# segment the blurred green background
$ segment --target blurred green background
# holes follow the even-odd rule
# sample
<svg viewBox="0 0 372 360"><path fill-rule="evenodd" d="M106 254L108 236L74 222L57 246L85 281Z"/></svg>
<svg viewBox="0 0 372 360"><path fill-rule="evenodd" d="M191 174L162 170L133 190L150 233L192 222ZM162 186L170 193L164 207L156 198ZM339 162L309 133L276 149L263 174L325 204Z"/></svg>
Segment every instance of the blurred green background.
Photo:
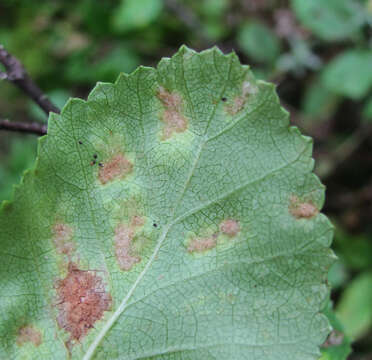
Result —
<svg viewBox="0 0 372 360"><path fill-rule="evenodd" d="M349 343L353 340L353 352L348 359L372 360L372 92L372 0L123 0L84 0L76 1L0 0L0 43L23 62L32 77L60 108L70 96L85 97L97 81L114 81L120 72L132 72L139 64L154 66L163 56L170 56L184 43L198 51L216 44L225 52L236 51L242 62L252 65L257 77L276 83L283 106L291 112L291 122L314 139L314 154L317 164L316 171L327 187L327 200L324 212L331 218L337 229L333 247L339 258L329 273L329 281L333 288L332 299L335 311L326 310L335 329L323 347L323 359L346 359ZM13 183L18 183L24 170L35 162L37 138L32 135L20 135L3 131L0 134L0 201L11 197ZM46 122L46 116L25 95L3 80L0 84L0 118L18 121L33 121Z"/></svg>

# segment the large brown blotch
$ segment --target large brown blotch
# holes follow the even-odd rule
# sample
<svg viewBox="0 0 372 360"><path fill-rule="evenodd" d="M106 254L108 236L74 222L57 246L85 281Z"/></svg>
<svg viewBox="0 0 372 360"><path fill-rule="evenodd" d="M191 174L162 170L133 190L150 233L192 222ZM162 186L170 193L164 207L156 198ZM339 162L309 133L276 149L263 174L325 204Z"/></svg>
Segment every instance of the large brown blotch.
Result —
<svg viewBox="0 0 372 360"><path fill-rule="evenodd" d="M100 165L98 176L101 183L105 184L116 179L124 178L133 171L133 165L122 153L118 153L112 157L112 158L105 162Z"/></svg>
<svg viewBox="0 0 372 360"><path fill-rule="evenodd" d="M94 327L95 322L101 319L105 311L109 310L112 300L111 295L107 293L102 279L93 272L80 270L75 263L70 262L68 265L68 272L65 278L58 281L56 287L58 298L58 305L59 313L57 318L58 326L70 333L70 341L75 340L80 341L84 335L86 335L89 330Z"/></svg>
<svg viewBox="0 0 372 360"><path fill-rule="evenodd" d="M167 91L162 87L159 87L157 95L159 99L162 103L165 109L162 116L162 120L165 125L163 129L163 139L167 139L171 137L175 133L180 133L185 132L188 126L188 122L186 118L182 113L182 106L183 102L181 96L177 93L173 92L171 93Z"/></svg>
<svg viewBox="0 0 372 360"><path fill-rule="evenodd" d="M36 347L42 344L42 336L39 330L37 330L34 326L30 325L26 325L19 328L16 341L19 346L21 346L29 342L36 346Z"/></svg>
<svg viewBox="0 0 372 360"><path fill-rule="evenodd" d="M189 253L192 253L197 252L197 253L206 251L215 248L217 244L217 234L214 235L209 237L199 238L198 237L191 240L188 245L187 249Z"/></svg>

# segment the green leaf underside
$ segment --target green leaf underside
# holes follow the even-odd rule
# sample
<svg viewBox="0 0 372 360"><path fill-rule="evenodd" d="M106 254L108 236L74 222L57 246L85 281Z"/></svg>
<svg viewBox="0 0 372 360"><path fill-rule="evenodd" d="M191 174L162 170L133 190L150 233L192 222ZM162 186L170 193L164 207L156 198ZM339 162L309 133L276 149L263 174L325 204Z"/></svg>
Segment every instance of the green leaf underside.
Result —
<svg viewBox="0 0 372 360"><path fill-rule="evenodd" d="M0 358L105 359L317 359L320 355L319 348L329 332L328 320L320 313L329 294L325 276L334 257L331 251L332 225L320 211L324 201L324 188L313 173L312 142L289 125L287 112L281 108L273 85L255 80L247 66L242 66L235 54L224 55L216 48L197 53L183 46L171 59L162 59L157 69L141 67L129 75L121 75L115 84L99 83L86 101L71 98L60 115L50 115L48 135L40 139L38 158L35 168L26 173L11 202L3 203L0 215L1 242L0 283ZM75 314L75 325L71 327L67 298L83 293L76 311L97 300L100 311L94 310L97 318L92 328L73 334L85 320ZM63 297L61 287L79 277L82 290L74 288Z"/></svg>

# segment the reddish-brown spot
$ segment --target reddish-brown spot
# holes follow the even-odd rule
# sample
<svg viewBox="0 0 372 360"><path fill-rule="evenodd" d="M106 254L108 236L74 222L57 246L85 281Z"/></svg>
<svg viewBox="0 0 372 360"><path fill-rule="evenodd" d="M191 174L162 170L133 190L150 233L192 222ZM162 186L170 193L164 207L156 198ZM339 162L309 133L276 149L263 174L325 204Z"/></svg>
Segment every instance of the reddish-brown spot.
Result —
<svg viewBox="0 0 372 360"><path fill-rule="evenodd" d="M226 110L229 114L234 115L241 111L243 108L247 100L248 95L256 93L256 89L249 81L245 81L242 86L242 90L241 94L233 99L233 103L226 106Z"/></svg>
<svg viewBox="0 0 372 360"><path fill-rule="evenodd" d="M141 258L133 254L133 248L132 244L135 234L133 227L121 224L119 224L115 230L115 253L120 269L125 271L129 271L136 263L140 262Z"/></svg>
<svg viewBox="0 0 372 360"><path fill-rule="evenodd" d="M303 218L309 219L313 217L318 214L319 210L317 208L311 201L305 202L300 201L300 199L296 196L292 196L290 200L289 210L292 215L296 218L298 219Z"/></svg>
<svg viewBox="0 0 372 360"><path fill-rule="evenodd" d="M240 230L240 226L238 221L232 219L228 219L223 221L222 221L220 225L220 230L222 233L231 237L235 236Z"/></svg>
<svg viewBox="0 0 372 360"><path fill-rule="evenodd" d="M19 329L16 342L20 346L28 342L32 343L36 346L37 346L41 345L42 341L42 336L39 330L38 330L34 327L31 325L27 325L23 326Z"/></svg>
<svg viewBox="0 0 372 360"><path fill-rule="evenodd" d="M123 178L127 175L132 172L133 168L133 164L126 158L125 158L123 154L119 153L111 158L109 161L102 163L102 166L100 166L98 176L101 183L105 184L111 181L119 178Z"/></svg>
<svg viewBox="0 0 372 360"><path fill-rule="evenodd" d="M73 231L71 227L63 223L56 223L53 227L52 232L53 230L53 240L56 247L58 253L69 255L75 250L75 243L72 241Z"/></svg>
<svg viewBox="0 0 372 360"><path fill-rule="evenodd" d="M58 326L70 333L70 341L75 340L79 341L94 325L96 321L102 318L104 312L110 309L112 300L110 294L105 291L104 283L101 278L92 272L80 270L76 264L70 262L68 266L68 275L63 279L57 282L58 305L59 313L57 318Z"/></svg>
<svg viewBox="0 0 372 360"><path fill-rule="evenodd" d="M163 130L163 138L166 139L170 138L174 132L179 133L184 132L187 128L188 122L184 115L182 115L182 99L180 95L175 92L171 93L167 91L162 87L160 87L157 95L160 100L164 106L165 109L162 117L162 121L166 124Z"/></svg>
<svg viewBox="0 0 372 360"><path fill-rule="evenodd" d="M216 240L217 237L218 236L214 235L210 237L200 238L195 238L191 241L190 242L187 248L188 252L205 252L203 251L209 250L213 248L217 245L217 241Z"/></svg>

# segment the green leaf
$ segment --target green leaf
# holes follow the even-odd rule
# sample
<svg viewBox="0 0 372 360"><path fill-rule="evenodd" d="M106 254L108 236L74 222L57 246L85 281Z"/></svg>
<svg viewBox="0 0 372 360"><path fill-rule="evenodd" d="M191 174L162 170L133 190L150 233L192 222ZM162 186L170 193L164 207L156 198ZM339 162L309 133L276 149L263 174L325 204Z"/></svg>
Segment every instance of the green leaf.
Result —
<svg viewBox="0 0 372 360"><path fill-rule="evenodd" d="M250 22L244 24L239 30L237 40L239 45L246 54L256 61L270 63L274 62L278 56L280 51L280 44L277 38L273 32L266 26L259 22Z"/></svg>
<svg viewBox="0 0 372 360"><path fill-rule="evenodd" d="M353 0L292 0L292 7L296 15L302 23L323 40L332 41L340 40L349 38L358 32L365 19L364 10L360 4Z"/></svg>
<svg viewBox="0 0 372 360"><path fill-rule="evenodd" d="M333 303L329 302L326 309L323 312L328 318L333 329L328 337L326 342L322 345L322 357L318 360L346 360L351 352L351 339L344 334L344 329L341 323L335 314L332 308L332 304Z"/></svg>
<svg viewBox="0 0 372 360"><path fill-rule="evenodd" d="M163 4L163 0L122 0L120 5L113 17L113 26L116 31L121 32L126 32L143 28L147 26L152 22L160 15L162 8Z"/></svg>
<svg viewBox="0 0 372 360"><path fill-rule="evenodd" d="M356 100L363 98L372 86L372 74L371 70L372 56L372 51L356 50L350 50L340 55L329 64L326 67L323 74L323 81L326 87L335 93L349 97Z"/></svg>
<svg viewBox="0 0 372 360"><path fill-rule="evenodd" d="M336 313L344 328L347 335L354 339L357 339L364 335L372 326L372 272L365 272L355 278L343 293L338 305L336 309Z"/></svg>
<svg viewBox="0 0 372 360"><path fill-rule="evenodd" d="M328 298L327 272L335 257L329 248L333 231L329 221L320 211L324 201L324 188L313 173L312 140L301 135L297 128L289 127L288 113L281 108L274 85L255 80L249 68L241 65L235 54L224 55L216 48L199 53L182 46L177 54L160 62L157 69L141 67L130 75L121 75L115 84L99 83L86 100L70 99L60 115L50 115L48 135L40 140L38 158L35 168L27 172L12 201L3 204L0 215L1 243L0 279L0 358L107 359L263 359L317 359L320 355L319 345L323 343L330 329L327 319L320 312Z"/></svg>

